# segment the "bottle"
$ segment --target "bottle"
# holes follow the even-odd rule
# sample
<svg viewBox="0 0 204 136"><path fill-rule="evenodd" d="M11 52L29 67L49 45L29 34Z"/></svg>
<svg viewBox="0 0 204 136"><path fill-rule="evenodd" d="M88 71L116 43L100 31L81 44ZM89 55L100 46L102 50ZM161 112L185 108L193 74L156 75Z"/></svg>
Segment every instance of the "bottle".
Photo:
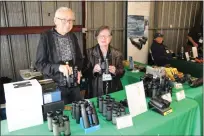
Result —
<svg viewBox="0 0 204 136"><path fill-rule="evenodd" d="M34 68L33 63L32 61L30 67L30 72L34 72Z"/></svg>
<svg viewBox="0 0 204 136"><path fill-rule="evenodd" d="M181 59L184 59L184 47L182 45L181 52Z"/></svg>

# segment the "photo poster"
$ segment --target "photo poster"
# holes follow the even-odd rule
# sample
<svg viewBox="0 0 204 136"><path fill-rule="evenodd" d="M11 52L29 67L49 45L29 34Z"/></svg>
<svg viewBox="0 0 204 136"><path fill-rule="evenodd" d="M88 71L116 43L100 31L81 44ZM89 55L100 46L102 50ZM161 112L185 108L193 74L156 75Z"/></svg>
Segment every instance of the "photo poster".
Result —
<svg viewBox="0 0 204 136"><path fill-rule="evenodd" d="M127 31L128 34L127 34L130 39L130 37L135 38L141 37L143 36L148 37L149 20L149 17L147 16L132 15L128 15L128 19L127 22L128 26Z"/></svg>
<svg viewBox="0 0 204 136"><path fill-rule="evenodd" d="M144 22L144 16L132 15L128 15L128 21L127 19L128 23L127 21L128 26L127 31L129 39L131 36L131 38L135 38L142 37L144 34L144 27L145 29L144 24L145 20Z"/></svg>
<svg viewBox="0 0 204 136"><path fill-rule="evenodd" d="M149 42L146 42L146 44L142 46L142 49L140 50L136 47L130 42L130 38L131 38L136 42L140 41L139 40L139 38L143 37L143 36L148 38L149 20L149 16L137 15L128 15L127 20L127 53L127 58L129 58L129 56L132 56L134 61L137 61L146 64L147 62L148 56L147 58L148 52L148 48L147 44Z"/></svg>

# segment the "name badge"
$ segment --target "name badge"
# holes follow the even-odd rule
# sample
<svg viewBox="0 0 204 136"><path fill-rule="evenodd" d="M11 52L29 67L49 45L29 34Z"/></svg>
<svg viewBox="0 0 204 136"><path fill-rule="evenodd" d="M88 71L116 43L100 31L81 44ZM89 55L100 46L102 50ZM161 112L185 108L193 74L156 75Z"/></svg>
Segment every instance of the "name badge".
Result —
<svg viewBox="0 0 204 136"><path fill-rule="evenodd" d="M111 74L103 74L102 77L102 81L108 81L112 80L112 78Z"/></svg>
<svg viewBox="0 0 204 136"><path fill-rule="evenodd" d="M177 101L179 101L185 98L185 94L184 90L182 90L176 93L176 97Z"/></svg>

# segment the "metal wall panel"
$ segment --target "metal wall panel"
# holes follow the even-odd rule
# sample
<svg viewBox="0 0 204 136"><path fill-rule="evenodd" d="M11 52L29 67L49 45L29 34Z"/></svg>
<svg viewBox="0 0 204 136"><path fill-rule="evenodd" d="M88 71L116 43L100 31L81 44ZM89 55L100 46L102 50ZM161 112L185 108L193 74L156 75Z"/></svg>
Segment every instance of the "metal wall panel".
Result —
<svg viewBox="0 0 204 136"><path fill-rule="evenodd" d="M40 39L40 35L38 34L29 34L28 36L29 46L30 60L28 66L30 66L30 63L33 62L34 63L36 59L36 53L38 44Z"/></svg>
<svg viewBox="0 0 204 136"><path fill-rule="evenodd" d="M71 4L70 3L72 2L65 1L67 2L63 1L57 1L56 4L57 5L57 9L60 7L66 7L71 8Z"/></svg>
<svg viewBox="0 0 204 136"><path fill-rule="evenodd" d="M71 9L75 12L75 24L80 25L82 25L82 10L81 6L82 8L82 3L80 2L71 2L70 5Z"/></svg>
<svg viewBox="0 0 204 136"><path fill-rule="evenodd" d="M22 9L23 10L22 6L22 2L6 2L6 8L8 16L8 20L9 26L21 26L25 25L23 23L23 15L22 11L23 13Z"/></svg>
<svg viewBox="0 0 204 136"><path fill-rule="evenodd" d="M155 2L155 8L156 6L155 13L155 25L154 23L155 28L157 27L161 28L160 29L164 34L164 39L165 43L169 48L170 49L177 53L181 48L181 46L186 46L187 39L187 35L189 31L189 29L195 25L195 18L199 11L198 10L200 7L200 2L196 1L163 1L161 2ZM173 29L171 29L170 25L171 25Z"/></svg>
<svg viewBox="0 0 204 136"><path fill-rule="evenodd" d="M52 25L54 25L54 20L55 12L56 8L55 10L56 6L55 8L55 2L53 1L46 2L45 1L41 2L42 4L42 12L43 26L49 25L47 26Z"/></svg>
<svg viewBox="0 0 204 136"><path fill-rule="evenodd" d="M19 73L19 71L23 69L27 69L29 67L26 48L25 37L24 35L13 35L12 37L11 35L11 40L12 50L13 58L14 62L15 72L17 80L20 80L21 79Z"/></svg>
<svg viewBox="0 0 204 136"><path fill-rule="evenodd" d="M31 2L25 1L25 6L26 22L27 26L40 26L40 15L39 10L40 12L39 2L33 2L35 1Z"/></svg>
<svg viewBox="0 0 204 136"><path fill-rule="evenodd" d="M7 36L2 36L0 37L1 39L1 67L0 76L7 76L12 79L13 79L14 76L12 75L14 74L12 68L9 49L9 44L7 38Z"/></svg>
<svg viewBox="0 0 204 136"><path fill-rule="evenodd" d="M4 17L5 19L4 14L4 10L3 12L4 7L3 6L3 2L0 2L0 6L1 16L0 14L1 18L1 27L6 27L5 21Z"/></svg>

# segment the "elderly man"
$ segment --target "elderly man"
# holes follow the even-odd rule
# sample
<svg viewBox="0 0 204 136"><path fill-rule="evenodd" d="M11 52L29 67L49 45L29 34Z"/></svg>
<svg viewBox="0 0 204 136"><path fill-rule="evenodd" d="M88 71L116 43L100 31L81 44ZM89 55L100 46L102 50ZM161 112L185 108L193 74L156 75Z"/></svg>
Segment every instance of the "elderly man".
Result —
<svg viewBox="0 0 204 136"><path fill-rule="evenodd" d="M81 99L80 92L80 90L78 86L73 86L71 87L67 85L68 80L66 80L70 77L69 75L73 73L72 68L73 66L77 66L78 70L78 75L77 79L78 85L80 82L80 71L82 67L82 56L77 39L77 38L74 33L70 32L73 27L73 24L75 20L75 16L73 11L70 9L66 7L61 7L56 11L54 19L55 27L52 29L45 32L41 34L41 36L38 47L36 57L36 66L38 70L42 72L45 77L52 78L56 83L58 87L61 92L62 100L64 100L64 103L67 104L77 100L77 101Z"/></svg>
<svg viewBox="0 0 204 136"><path fill-rule="evenodd" d="M151 47L152 56L156 64L156 65L160 66L164 66L169 63L168 62L168 61L171 57L171 53L170 55L168 49L167 51L163 43L163 34L159 33L157 33L154 35L154 39L152 44Z"/></svg>

